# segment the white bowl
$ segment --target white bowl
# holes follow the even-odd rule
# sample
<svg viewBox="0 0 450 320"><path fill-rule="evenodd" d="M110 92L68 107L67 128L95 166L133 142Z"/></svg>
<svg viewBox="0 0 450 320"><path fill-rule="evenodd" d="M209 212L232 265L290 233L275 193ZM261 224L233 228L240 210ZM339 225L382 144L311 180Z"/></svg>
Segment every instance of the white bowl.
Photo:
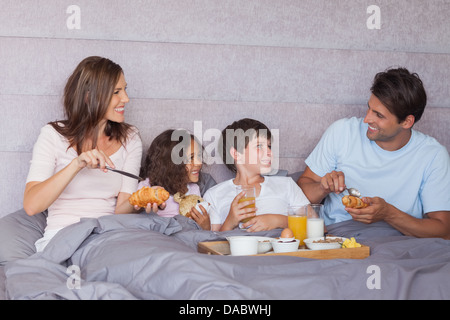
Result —
<svg viewBox="0 0 450 320"><path fill-rule="evenodd" d="M246 236L233 236L231 237L227 237L228 243L229 241L230 247L231 255L235 256L250 255L254 255L258 253L258 241L256 237Z"/></svg>
<svg viewBox="0 0 450 320"><path fill-rule="evenodd" d="M282 237L276 239L279 240L283 242L290 242L294 240L295 238L296 237L286 238L280 238Z"/></svg>
<svg viewBox="0 0 450 320"><path fill-rule="evenodd" d="M258 241L258 254L260 254L268 252L268 251L272 250L272 246L271 241L274 239L269 237L254 236L253 238L256 238Z"/></svg>
<svg viewBox="0 0 450 320"><path fill-rule="evenodd" d="M317 237L315 238L309 238L304 240L305 245L310 249L312 250L316 250L333 249L341 248L341 244L347 239L343 237L327 237L327 239L342 239L342 242L319 243L313 241L322 240L324 239L324 237Z"/></svg>
<svg viewBox="0 0 450 320"><path fill-rule="evenodd" d="M299 241L298 239L294 239L293 241L286 242L279 239L273 239L271 243L272 243L272 246L275 253L292 252L297 251L299 246Z"/></svg>

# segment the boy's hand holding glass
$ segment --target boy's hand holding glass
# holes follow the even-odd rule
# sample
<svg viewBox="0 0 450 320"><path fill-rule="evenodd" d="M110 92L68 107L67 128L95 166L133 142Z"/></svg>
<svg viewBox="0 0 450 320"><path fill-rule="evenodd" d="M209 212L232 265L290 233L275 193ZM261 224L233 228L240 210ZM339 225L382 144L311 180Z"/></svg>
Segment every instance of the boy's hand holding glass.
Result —
<svg viewBox="0 0 450 320"><path fill-rule="evenodd" d="M236 192L237 194L244 193L244 196L237 201L240 203L251 201L255 201L256 199L256 189L254 186L248 185L238 185L236 188ZM251 204L245 206L245 208L253 208L255 207L255 203L249 203ZM245 218L240 221L240 222L245 223L252 219L250 218Z"/></svg>
<svg viewBox="0 0 450 320"><path fill-rule="evenodd" d="M230 207L230 211L228 216L233 220L229 221L236 227L243 219L247 221L256 216L256 212L257 208L255 206L255 200L249 200L241 201L246 195L245 191L242 191L235 197Z"/></svg>

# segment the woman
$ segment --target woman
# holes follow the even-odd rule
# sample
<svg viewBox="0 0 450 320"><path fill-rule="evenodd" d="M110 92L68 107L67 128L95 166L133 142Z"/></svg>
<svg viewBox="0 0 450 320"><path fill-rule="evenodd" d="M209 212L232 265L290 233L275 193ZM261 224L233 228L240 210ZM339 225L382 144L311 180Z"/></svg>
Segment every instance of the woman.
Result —
<svg viewBox="0 0 450 320"><path fill-rule="evenodd" d="M130 195L136 190L137 180L107 171L106 166L123 170L138 175L142 154L142 144L137 129L124 122L125 106L129 101L126 91L126 82L121 67L108 59L94 56L83 59L69 78L64 90L64 108L66 120L52 122L43 127L33 150L33 155L24 194L24 209L30 216L48 209L47 226L43 237L36 242L36 251L41 251L55 234L64 227L77 222L83 217L97 218L107 214L132 212L134 208L127 202Z"/></svg>

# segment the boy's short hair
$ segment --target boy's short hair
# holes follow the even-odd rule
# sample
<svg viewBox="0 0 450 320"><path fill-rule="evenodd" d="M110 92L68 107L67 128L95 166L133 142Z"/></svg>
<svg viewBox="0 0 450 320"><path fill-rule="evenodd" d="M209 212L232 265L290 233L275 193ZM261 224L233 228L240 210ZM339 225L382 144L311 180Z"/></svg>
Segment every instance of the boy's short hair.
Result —
<svg viewBox="0 0 450 320"><path fill-rule="evenodd" d="M223 162L227 167L230 170L235 173L237 172L236 166L233 158L231 157L230 150L232 148L236 149L240 153L242 153L252 139L256 137L264 136L267 140L271 140L272 135L268 127L260 121L248 118L245 118L234 122L226 127L222 132L219 142L219 148Z"/></svg>
<svg viewBox="0 0 450 320"><path fill-rule="evenodd" d="M370 91L376 96L389 111L397 117L399 123L405 120L408 115L413 115L415 118L415 122L419 121L424 111L427 101L427 96L422 82L417 73L410 73L406 68L400 68L396 69L389 69L384 72L376 74Z"/></svg>

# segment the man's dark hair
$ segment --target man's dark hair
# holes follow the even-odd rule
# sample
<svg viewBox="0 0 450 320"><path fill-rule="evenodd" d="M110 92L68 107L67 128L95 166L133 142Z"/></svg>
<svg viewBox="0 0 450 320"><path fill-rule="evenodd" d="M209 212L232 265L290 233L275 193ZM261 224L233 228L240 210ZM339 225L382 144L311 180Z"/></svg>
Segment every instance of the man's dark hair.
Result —
<svg viewBox="0 0 450 320"><path fill-rule="evenodd" d="M417 73L410 73L406 68L399 68L395 69L389 69L383 72L378 73L375 77L370 91L375 95L388 110L398 118L399 123L405 120L408 115L413 115L415 118L415 122L419 121L424 111L427 100L427 96L422 82Z"/></svg>

